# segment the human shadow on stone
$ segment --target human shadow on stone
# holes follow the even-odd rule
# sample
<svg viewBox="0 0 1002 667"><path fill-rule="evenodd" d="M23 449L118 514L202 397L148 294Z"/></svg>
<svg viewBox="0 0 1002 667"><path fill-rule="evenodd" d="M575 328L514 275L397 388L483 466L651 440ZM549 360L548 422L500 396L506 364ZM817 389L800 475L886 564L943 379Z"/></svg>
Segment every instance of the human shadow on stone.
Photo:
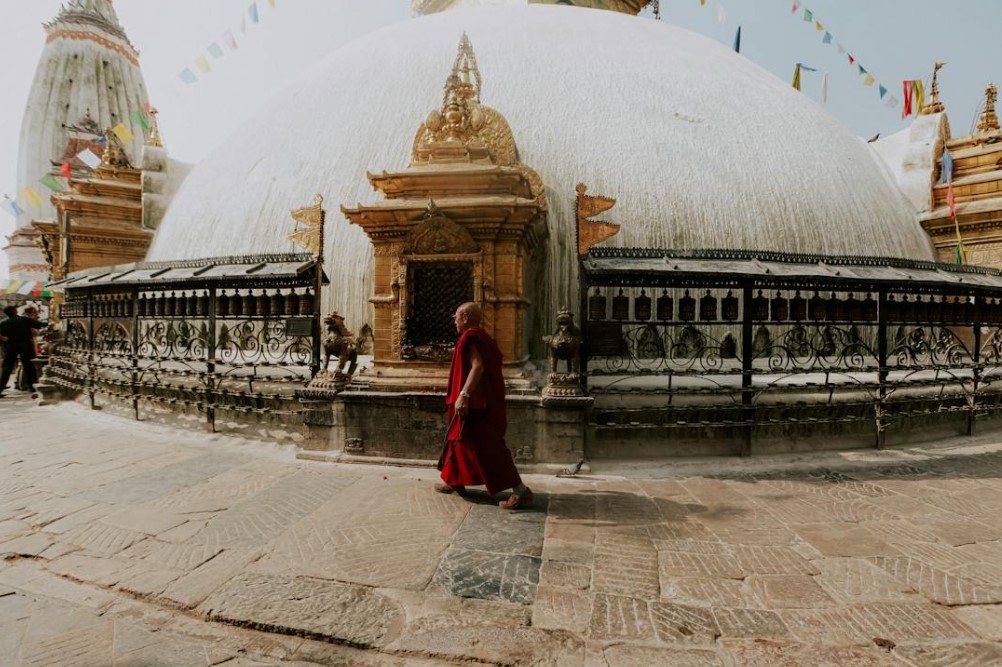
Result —
<svg viewBox="0 0 1002 667"><path fill-rule="evenodd" d="M671 500L627 491L603 490L583 490L576 493L552 494L548 515L550 519L558 521L578 522L581 526L602 527L613 525L632 526L658 525L668 522L684 522L694 515L707 513L708 507L699 504L675 502ZM731 511L736 514L742 512L737 508L726 509L716 508L716 512Z"/></svg>
<svg viewBox="0 0 1002 667"><path fill-rule="evenodd" d="M470 504L477 505L498 506L498 503L508 498L511 491L506 491L493 495L488 494L486 490L477 488L473 489L467 488L465 494L461 497ZM527 508L522 508L515 510L508 510L522 513L529 512L547 514L550 494L542 492L533 492L534 497L532 506Z"/></svg>

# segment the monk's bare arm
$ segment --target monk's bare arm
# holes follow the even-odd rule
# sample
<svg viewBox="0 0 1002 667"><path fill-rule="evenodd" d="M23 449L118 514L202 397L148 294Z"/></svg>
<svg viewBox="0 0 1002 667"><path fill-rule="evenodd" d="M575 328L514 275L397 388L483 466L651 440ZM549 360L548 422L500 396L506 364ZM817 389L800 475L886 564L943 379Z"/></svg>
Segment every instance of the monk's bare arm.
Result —
<svg viewBox="0 0 1002 667"><path fill-rule="evenodd" d="M468 409L470 396L473 391L478 385L484 373L484 365L478 349L476 345L469 345L469 351L471 368L460 394L459 399L456 404L456 408L459 413L465 415Z"/></svg>

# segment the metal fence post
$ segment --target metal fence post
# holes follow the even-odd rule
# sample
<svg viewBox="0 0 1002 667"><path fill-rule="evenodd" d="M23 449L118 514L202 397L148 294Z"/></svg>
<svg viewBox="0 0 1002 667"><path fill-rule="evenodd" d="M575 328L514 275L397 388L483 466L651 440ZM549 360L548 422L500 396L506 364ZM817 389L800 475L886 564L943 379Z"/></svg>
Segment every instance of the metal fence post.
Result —
<svg viewBox="0 0 1002 667"><path fill-rule="evenodd" d="M139 360L139 328L140 324L139 313L139 286L132 288L132 301L131 305L132 319L131 354L131 383L132 404L135 420L140 420L139 409L139 372L138 368Z"/></svg>
<svg viewBox="0 0 1002 667"><path fill-rule="evenodd" d="M94 318L96 306L96 302L94 299L94 291L88 290L86 303L88 323L87 329L88 345L88 372L87 379L89 400L91 410L96 409L95 391L96 377L97 373L94 348L95 344Z"/></svg>
<svg viewBox="0 0 1002 667"><path fill-rule="evenodd" d="M885 410L885 403L887 391L888 364L888 346L887 289L882 287L878 291L878 392L875 401L875 422L876 432L875 445L877 449L882 449L885 445L886 435L885 437L886 424L884 416Z"/></svg>
<svg viewBox="0 0 1002 667"><path fill-rule="evenodd" d="M967 431L967 435L973 435L975 430L977 403L977 394L980 382L981 368L980 352L981 344L981 325L976 316L973 323L972 377L972 387L969 401L969 405Z"/></svg>
<svg viewBox="0 0 1002 667"><path fill-rule="evenodd" d="M742 341L741 345L742 363L742 400L743 432L741 456L750 456L752 452L752 441L755 417L755 408L753 401L752 379L754 354L752 350L753 344L752 300L753 290L750 282L746 282L742 288Z"/></svg>
<svg viewBox="0 0 1002 667"><path fill-rule="evenodd" d="M216 390L215 365L217 340L216 339L216 289L214 285L209 287L209 303L207 340L207 350L205 388L206 430L210 432L215 432L215 410Z"/></svg>

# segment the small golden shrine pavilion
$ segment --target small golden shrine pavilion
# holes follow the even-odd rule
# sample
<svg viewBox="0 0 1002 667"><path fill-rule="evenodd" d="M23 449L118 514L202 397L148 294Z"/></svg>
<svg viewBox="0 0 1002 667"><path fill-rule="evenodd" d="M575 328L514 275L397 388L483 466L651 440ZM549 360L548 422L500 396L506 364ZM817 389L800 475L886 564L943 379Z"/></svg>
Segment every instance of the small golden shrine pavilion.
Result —
<svg viewBox="0 0 1002 667"><path fill-rule="evenodd" d="M409 166L401 171L367 175L372 186L386 197L383 202L341 209L348 220L364 229L373 246L374 362L377 381L409 387L441 383L455 337L452 315L458 305L471 300L483 304L485 328L495 337L513 378L529 356L524 326L526 306L526 260L546 232L546 202L540 177L520 161L512 131L502 114L480 103L481 77L471 44L464 34L453 68L446 81L441 109L431 111L416 133Z"/></svg>

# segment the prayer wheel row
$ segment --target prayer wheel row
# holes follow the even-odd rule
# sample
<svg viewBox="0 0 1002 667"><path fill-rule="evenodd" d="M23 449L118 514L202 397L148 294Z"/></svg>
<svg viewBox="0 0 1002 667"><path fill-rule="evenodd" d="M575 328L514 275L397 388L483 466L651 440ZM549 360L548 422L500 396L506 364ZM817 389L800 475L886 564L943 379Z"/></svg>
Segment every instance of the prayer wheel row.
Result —
<svg viewBox="0 0 1002 667"><path fill-rule="evenodd" d="M98 317L105 318L122 318L133 317L133 301L129 297L121 295L105 295L96 297L92 300L66 301L59 306L59 317L66 318Z"/></svg>
<svg viewBox="0 0 1002 667"><path fill-rule="evenodd" d="M651 321L652 315L659 321L672 321L675 317L675 300L666 290L656 299L652 299L643 288L640 295L633 298L633 319L637 321ZM698 299L698 319L702 321L733 321L739 318L739 301L730 290L725 297L719 300L719 318L718 314L718 300L708 289L706 295ZM697 320L697 299L691 296L689 290L685 290L684 295L678 300L677 319L684 322ZM607 297L597 288L588 301L589 320L607 320ZM630 319L630 298L620 289L617 295L612 298L612 319L621 321Z"/></svg>
<svg viewBox="0 0 1002 667"><path fill-rule="evenodd" d="M277 291L269 295L264 289L257 295L252 290L242 294L235 292L231 294L223 291L216 296L215 316L220 317L266 317L312 315L314 306L313 294L308 290L300 296L294 289L288 294ZM170 295L163 293L156 297L141 296L139 302L139 317L206 317L209 313L209 296L207 292L201 294L177 295L173 291Z"/></svg>
<svg viewBox="0 0 1002 667"><path fill-rule="evenodd" d="M206 317L209 313L210 298L208 292L181 294L164 292L158 295L142 294L136 303L126 295L98 295L89 300L69 301L60 305L59 313L62 318L96 317L101 318L127 318L136 314L140 317ZM314 296L308 288L304 294L297 294L294 289L288 295L278 291L268 295L264 289L257 295L252 290L242 294L221 292L216 296L216 317L256 317L309 316L313 314Z"/></svg>
<svg viewBox="0 0 1002 667"><path fill-rule="evenodd" d="M675 300L666 289L654 300L642 288L639 296L628 297L621 288L612 300L611 320L629 321L632 302L633 321L717 321L737 321L740 317L739 299L730 290L720 300L709 290L698 299L685 290L676 307ZM851 293L842 299L833 292L827 298L816 291L807 299L797 290L792 298L785 298L780 291L770 299L760 289L751 302L751 320L756 321L828 321L877 322L879 305L870 292L861 300ZM967 296L930 296L927 301L921 294L914 297L889 295L886 304L888 322L962 323L1002 324L1002 306L998 299L981 298L976 301ZM608 320L608 298L597 288L588 300L588 313L590 321Z"/></svg>

